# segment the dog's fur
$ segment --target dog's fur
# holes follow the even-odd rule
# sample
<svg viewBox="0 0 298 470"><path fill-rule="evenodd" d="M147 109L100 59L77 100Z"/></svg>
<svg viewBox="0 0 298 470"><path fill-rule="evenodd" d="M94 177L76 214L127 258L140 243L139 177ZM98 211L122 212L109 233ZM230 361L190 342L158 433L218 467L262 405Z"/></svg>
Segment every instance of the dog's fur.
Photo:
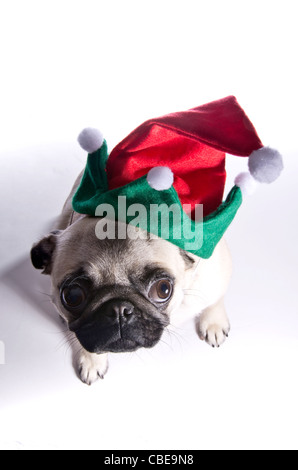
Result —
<svg viewBox="0 0 298 470"><path fill-rule="evenodd" d="M219 347L227 337L230 328L223 300L231 276L231 261L229 251L224 240L219 243L210 259L204 260L183 251L174 245L160 238L151 237L99 240L96 236L95 231L97 224L104 223L104 219L83 216L73 212L71 202L82 176L81 174L76 182L70 195L66 202L61 216L54 231L32 248L31 255L33 265L52 277L52 300L58 311L68 325L80 347L77 367L81 380L90 385L99 377L103 378L108 368L108 352L117 352L133 351L141 347L152 347L158 342L167 326L176 324L191 317L196 319L196 327L199 337L214 347ZM85 296L80 307L73 309L66 308L63 302L70 286L75 284L82 288ZM161 302L154 298L156 287L160 283L165 292L172 289L172 296ZM136 228L129 228L137 233Z"/></svg>

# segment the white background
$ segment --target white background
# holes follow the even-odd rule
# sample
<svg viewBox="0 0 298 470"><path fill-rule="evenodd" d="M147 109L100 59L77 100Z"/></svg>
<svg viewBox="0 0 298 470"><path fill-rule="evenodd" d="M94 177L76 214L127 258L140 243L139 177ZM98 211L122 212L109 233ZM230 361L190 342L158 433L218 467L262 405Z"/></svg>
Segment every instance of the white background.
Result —
<svg viewBox="0 0 298 470"><path fill-rule="evenodd" d="M226 1L158 0L143 1L87 0L0 0L0 214L1 218L0 275L0 339L5 345L5 365L0 365L0 448L17 449L256 449L298 448L297 421L298 372L297 249L298 224L297 220L298 172L297 117L297 2L289 0ZM48 231L54 218L58 214L75 178L84 165L86 156L76 143L76 137L82 128L91 125L102 130L111 148L147 118L197 106L234 93L256 127L263 142L277 148L283 153L286 167L281 179L272 186L261 187L242 207L227 236L234 260L234 276L226 301L232 325L230 339L220 350L214 350L198 340L190 323L173 335L166 334L163 342L153 350L112 356L109 373L105 379L91 387L81 384L73 371L71 354L61 324L48 300L49 282L31 267L28 255L31 245ZM236 173L246 169L244 160L228 156L228 190Z"/></svg>

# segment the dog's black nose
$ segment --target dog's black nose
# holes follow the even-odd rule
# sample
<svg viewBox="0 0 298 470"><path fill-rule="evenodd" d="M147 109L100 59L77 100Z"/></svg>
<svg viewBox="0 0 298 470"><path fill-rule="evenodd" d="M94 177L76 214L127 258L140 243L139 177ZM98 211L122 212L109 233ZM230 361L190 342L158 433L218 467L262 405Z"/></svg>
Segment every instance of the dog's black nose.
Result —
<svg viewBox="0 0 298 470"><path fill-rule="evenodd" d="M117 319L125 320L128 321L134 313L134 306L130 302L119 300L114 300L116 301L109 302L109 304L108 308L109 312L112 316L116 316Z"/></svg>

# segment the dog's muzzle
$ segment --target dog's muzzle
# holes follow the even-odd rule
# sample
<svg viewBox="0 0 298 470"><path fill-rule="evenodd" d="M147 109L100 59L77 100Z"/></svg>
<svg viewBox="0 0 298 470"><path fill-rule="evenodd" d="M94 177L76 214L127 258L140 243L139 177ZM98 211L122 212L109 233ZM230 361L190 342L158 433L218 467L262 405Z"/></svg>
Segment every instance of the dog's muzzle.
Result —
<svg viewBox="0 0 298 470"><path fill-rule="evenodd" d="M142 312L130 302L122 299L114 299L106 302L93 314L91 320L76 328L72 329L70 324L70 329L74 331L81 345L88 351L92 353L115 352L125 352L134 351L142 347L148 348L152 347L158 342L162 335L164 328L162 322L148 314Z"/></svg>

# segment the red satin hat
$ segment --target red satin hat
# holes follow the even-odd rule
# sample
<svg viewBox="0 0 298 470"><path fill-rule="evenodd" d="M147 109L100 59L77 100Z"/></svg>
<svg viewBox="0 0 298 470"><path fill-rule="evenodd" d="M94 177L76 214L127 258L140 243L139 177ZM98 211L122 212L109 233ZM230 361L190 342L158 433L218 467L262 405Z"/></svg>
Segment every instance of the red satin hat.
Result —
<svg viewBox="0 0 298 470"><path fill-rule="evenodd" d="M187 111L170 114L159 118L148 120L136 129L112 150L107 163L107 173L109 189L120 188L147 174L153 167L164 166L169 167L175 176L174 185L182 204L191 204L193 211L196 204L204 204L204 212L205 216L215 211L222 202L226 177L225 164L225 153L247 157L254 151L264 147L254 127L233 95L229 97L209 103Z"/></svg>

